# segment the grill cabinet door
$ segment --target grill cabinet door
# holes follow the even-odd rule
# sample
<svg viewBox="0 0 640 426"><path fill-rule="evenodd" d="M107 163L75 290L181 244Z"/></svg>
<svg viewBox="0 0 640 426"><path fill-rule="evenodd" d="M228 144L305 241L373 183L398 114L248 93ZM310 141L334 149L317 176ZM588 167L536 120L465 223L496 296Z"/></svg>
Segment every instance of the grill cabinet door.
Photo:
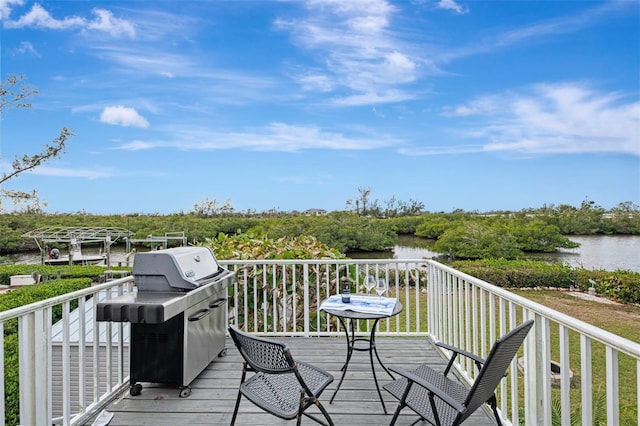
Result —
<svg viewBox="0 0 640 426"><path fill-rule="evenodd" d="M209 352L210 318L209 299L205 299L189 308L185 313L185 323L186 333L184 347L184 357L185 361L184 370L184 384L187 385L210 363Z"/></svg>

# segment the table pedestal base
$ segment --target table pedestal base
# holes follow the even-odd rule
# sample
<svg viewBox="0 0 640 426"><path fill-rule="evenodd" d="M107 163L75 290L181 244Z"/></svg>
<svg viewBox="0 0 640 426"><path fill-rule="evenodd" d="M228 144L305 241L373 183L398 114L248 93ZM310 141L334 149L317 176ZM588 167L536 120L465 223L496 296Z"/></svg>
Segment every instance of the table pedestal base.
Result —
<svg viewBox="0 0 640 426"><path fill-rule="evenodd" d="M371 368L376 388L378 394L385 414L387 414L386 408L378 382L374 362L374 354L379 364L392 379L396 379L382 362L377 352L375 341L375 331L380 318L375 318L368 338L362 337L355 338L355 324L356 320L350 319L348 328L343 317L338 317L344 329L347 343L347 355L346 360L341 369L342 373L339 383L331 398L330 403L334 400L342 384L347 371L348 365L354 351L369 351ZM367 347L356 347L356 342L364 342L368 343ZM349 336L349 329L351 333Z"/></svg>

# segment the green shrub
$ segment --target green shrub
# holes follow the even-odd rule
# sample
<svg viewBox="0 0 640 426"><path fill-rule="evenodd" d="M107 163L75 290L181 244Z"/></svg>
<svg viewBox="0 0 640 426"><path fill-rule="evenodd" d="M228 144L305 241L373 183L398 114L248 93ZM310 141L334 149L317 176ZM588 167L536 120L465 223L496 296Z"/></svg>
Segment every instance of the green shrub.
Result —
<svg viewBox="0 0 640 426"><path fill-rule="evenodd" d="M626 303L640 303L640 273L620 270L614 272L601 270L591 270L576 268L560 263L550 263L527 260L515 261L500 259L490 259L475 261L455 261L452 266L458 270L495 285L506 288L529 288L544 287L565 289L574 288L586 291L594 285L596 293L605 297L610 297Z"/></svg>
<svg viewBox="0 0 640 426"><path fill-rule="evenodd" d="M580 269L578 273L577 286L582 290L587 291L589 287L594 287L597 294L607 297L613 298L626 303L640 303L640 273L622 270L613 271L599 270L590 270Z"/></svg>
<svg viewBox="0 0 640 426"><path fill-rule="evenodd" d="M575 285L576 279L575 270L569 266L558 263L551 264L544 262L525 260L512 261L501 259L489 259L476 261L454 261L453 267L468 274L501 287L510 288L528 288L541 287L568 288Z"/></svg>
<svg viewBox="0 0 640 426"><path fill-rule="evenodd" d="M4 363L5 405L5 417L6 425L19 425L19 384L18 337L17 332L5 337L4 344Z"/></svg>
<svg viewBox="0 0 640 426"><path fill-rule="evenodd" d="M33 264L19 264L15 265L0 265L0 285L10 285L10 276L17 275L30 275L36 272L40 274L42 282L52 279L79 278L86 277L97 281L98 277L105 272L105 266L100 266L62 265L56 266ZM122 268L111 268L114 269L124 269Z"/></svg>

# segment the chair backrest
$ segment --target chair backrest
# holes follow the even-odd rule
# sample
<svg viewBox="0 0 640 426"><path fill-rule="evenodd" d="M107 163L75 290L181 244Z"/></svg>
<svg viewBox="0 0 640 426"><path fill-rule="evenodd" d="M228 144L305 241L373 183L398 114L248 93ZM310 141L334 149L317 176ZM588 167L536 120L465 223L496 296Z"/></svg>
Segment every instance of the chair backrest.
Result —
<svg viewBox="0 0 640 426"><path fill-rule="evenodd" d="M295 364L288 349L284 344L257 337L243 332L233 327L229 327L230 334L235 344L245 361L256 371L274 374L285 373L293 370Z"/></svg>
<svg viewBox="0 0 640 426"><path fill-rule="evenodd" d="M500 382L531 328L534 322L532 319L513 329L495 342L468 394L464 404L466 409L459 420L461 421L468 417L477 409L491 398Z"/></svg>

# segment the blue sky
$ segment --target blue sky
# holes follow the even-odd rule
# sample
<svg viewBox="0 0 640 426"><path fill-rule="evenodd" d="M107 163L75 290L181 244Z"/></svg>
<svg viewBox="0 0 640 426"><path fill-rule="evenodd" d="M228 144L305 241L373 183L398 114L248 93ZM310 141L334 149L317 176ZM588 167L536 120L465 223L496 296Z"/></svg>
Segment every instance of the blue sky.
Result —
<svg viewBox="0 0 640 426"><path fill-rule="evenodd" d="M47 212L85 212L99 214L188 212L207 199L229 204L237 211L302 210L317 208L341 211L367 187L382 207L391 199L422 202L427 211L517 210L563 204L579 206L586 198L607 209L628 201L640 205L640 1L511 1L413 0L203 1L46 1L0 0L2 78L17 73L39 91L30 110L4 110L0 132L2 167L5 172L16 155L35 154L65 126L75 131L64 156L6 183L4 189L37 190Z"/></svg>

